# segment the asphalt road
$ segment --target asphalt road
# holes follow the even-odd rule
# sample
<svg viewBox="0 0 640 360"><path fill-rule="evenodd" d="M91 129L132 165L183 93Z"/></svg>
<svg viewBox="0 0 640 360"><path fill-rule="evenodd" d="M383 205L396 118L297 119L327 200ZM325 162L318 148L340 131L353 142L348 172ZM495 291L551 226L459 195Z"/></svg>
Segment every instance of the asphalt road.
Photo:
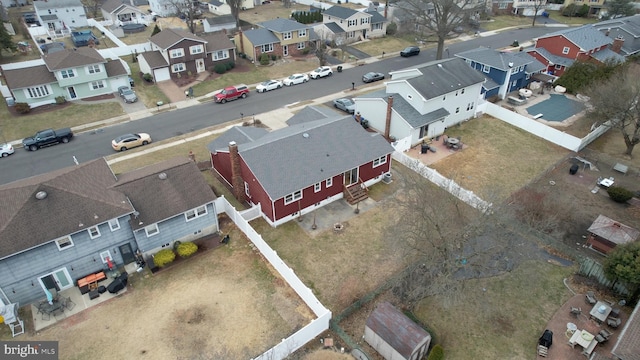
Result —
<svg viewBox="0 0 640 360"><path fill-rule="evenodd" d="M112 139L123 134L133 132L149 132L154 141L162 140L239 119L242 112L245 118L282 107L292 103L320 97L339 92L351 87L351 83L361 84L361 76L370 71L386 73L435 60L435 49L422 51L419 56L407 58L395 56L367 65L346 69L341 73L335 72L333 76L261 94L254 92L246 99L242 99L224 104L207 103L179 110L163 113L135 121L103 128L93 131L77 134L70 143L58 145L32 152L20 148L11 156L0 159L0 185L69 166L74 165L74 156L81 163L114 153L110 145ZM444 55L445 57L481 46L500 48L508 46L515 40L523 43L541 35L559 30L555 28L536 27L510 30L488 37L479 37L471 40L450 45Z"/></svg>

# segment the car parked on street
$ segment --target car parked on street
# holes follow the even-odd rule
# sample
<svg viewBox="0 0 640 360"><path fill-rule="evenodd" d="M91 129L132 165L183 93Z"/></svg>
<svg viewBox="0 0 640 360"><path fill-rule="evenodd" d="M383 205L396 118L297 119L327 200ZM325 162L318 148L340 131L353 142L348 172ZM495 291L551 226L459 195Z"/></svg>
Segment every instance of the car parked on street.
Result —
<svg viewBox="0 0 640 360"><path fill-rule="evenodd" d="M232 101L241 98L243 99L247 97L250 91L247 85L242 84L240 85L232 86L224 88L223 90L218 93L214 95L214 101L217 103L221 103L223 104L229 101Z"/></svg>
<svg viewBox="0 0 640 360"><path fill-rule="evenodd" d="M112 140L112 148L116 151L123 151L140 146L146 145L152 142L150 135L146 133L140 133L136 134L126 134L118 137Z"/></svg>
<svg viewBox="0 0 640 360"><path fill-rule="evenodd" d="M272 90L281 88L283 87L283 83L281 81L277 80L267 80L258 85L257 85L256 89L258 93L264 92Z"/></svg>
<svg viewBox="0 0 640 360"><path fill-rule="evenodd" d="M385 76L383 73L373 72L369 72L365 74L364 74L362 78L362 81L366 83L369 83L377 81L382 80L386 77Z"/></svg>
<svg viewBox="0 0 640 360"><path fill-rule="evenodd" d="M333 100L334 107L349 113L353 114L355 111L355 104L352 99L344 98L339 98L341 99L337 99Z"/></svg>
<svg viewBox="0 0 640 360"><path fill-rule="evenodd" d="M137 101L138 99L135 93L130 87L126 86L122 86L118 88L118 93L121 98L127 103L133 103Z"/></svg>
<svg viewBox="0 0 640 360"><path fill-rule="evenodd" d="M316 79L333 75L332 69L328 66L322 66L312 71L309 75L310 78L315 79Z"/></svg>
<svg viewBox="0 0 640 360"><path fill-rule="evenodd" d="M412 56L419 55L420 51L420 48L416 46L410 46L408 47L407 47L400 52L400 56L404 57L408 57Z"/></svg>
<svg viewBox="0 0 640 360"><path fill-rule="evenodd" d="M305 83L309 81L309 79L308 75L296 73L297 74L292 74L292 75L285 79L284 78L283 84L287 86L291 86L293 85Z"/></svg>
<svg viewBox="0 0 640 360"><path fill-rule="evenodd" d="M0 157L5 157L10 155L14 153L15 150L14 149L12 145L8 143L1 143L0 146Z"/></svg>

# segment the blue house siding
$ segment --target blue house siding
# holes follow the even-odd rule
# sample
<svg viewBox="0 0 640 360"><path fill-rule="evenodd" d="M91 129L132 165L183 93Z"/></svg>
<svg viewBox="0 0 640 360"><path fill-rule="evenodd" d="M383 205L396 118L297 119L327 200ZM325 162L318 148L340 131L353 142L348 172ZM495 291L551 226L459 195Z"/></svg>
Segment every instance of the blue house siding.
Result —
<svg viewBox="0 0 640 360"><path fill-rule="evenodd" d="M159 232L153 236L147 237L145 228L134 231L135 238L141 252L145 254L151 254L163 247L172 246L173 242L178 240L183 241L190 241L217 231L218 227L217 215L213 203L206 204L207 210L207 214L187 222L184 213L171 218L157 224Z"/></svg>

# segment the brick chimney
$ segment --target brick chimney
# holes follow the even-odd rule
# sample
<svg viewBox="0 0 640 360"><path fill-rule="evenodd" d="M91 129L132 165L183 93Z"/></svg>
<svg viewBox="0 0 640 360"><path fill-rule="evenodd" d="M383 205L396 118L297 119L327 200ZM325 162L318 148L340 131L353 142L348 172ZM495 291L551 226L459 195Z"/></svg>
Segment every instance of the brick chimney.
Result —
<svg viewBox="0 0 640 360"><path fill-rule="evenodd" d="M624 43L624 38L621 36L619 36L615 38L612 45L611 46L611 50L619 54Z"/></svg>
<svg viewBox="0 0 640 360"><path fill-rule="evenodd" d="M240 28L239 27L239 31L240 49L241 53L245 53L244 50L243 33L242 29Z"/></svg>
<svg viewBox="0 0 640 360"><path fill-rule="evenodd" d="M393 101L393 95L389 95L387 103L386 121L385 123L384 136L388 141L390 137L390 128L392 111Z"/></svg>
<svg viewBox="0 0 640 360"><path fill-rule="evenodd" d="M233 188L233 193L236 199L242 203L246 203L246 198L244 188L244 183L241 171L240 158L237 145L235 141L229 142L229 150L231 165L231 184Z"/></svg>

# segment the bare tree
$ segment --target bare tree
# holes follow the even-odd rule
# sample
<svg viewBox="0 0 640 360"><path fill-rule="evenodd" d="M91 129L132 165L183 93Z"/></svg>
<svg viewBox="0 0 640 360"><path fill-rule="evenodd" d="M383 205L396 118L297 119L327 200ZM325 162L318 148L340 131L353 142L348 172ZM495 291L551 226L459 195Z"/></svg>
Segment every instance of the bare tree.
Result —
<svg viewBox="0 0 640 360"><path fill-rule="evenodd" d="M291 0L283 0L282 3L285 8L291 8Z"/></svg>
<svg viewBox="0 0 640 360"><path fill-rule="evenodd" d="M175 10L177 16L183 17L191 33L195 35L196 29L197 20L201 13L198 2L190 0L169 0L169 2Z"/></svg>
<svg viewBox="0 0 640 360"><path fill-rule="evenodd" d="M590 104L593 106L588 109L588 115L598 121L603 123L611 128L619 131L623 138L626 146L626 155L631 156L634 148L640 141L640 66L635 64L627 66L623 66L606 80L600 82L596 82L586 89L585 94L590 97Z"/></svg>
<svg viewBox="0 0 640 360"><path fill-rule="evenodd" d="M102 5L102 2L99 0L81 0L81 2L90 12L93 18L97 18Z"/></svg>
<svg viewBox="0 0 640 360"><path fill-rule="evenodd" d="M533 7L534 13L532 23L532 27L534 27L536 22L537 17L539 10L540 10L546 5L547 1L548 0L534 0L533 3Z"/></svg>
<svg viewBox="0 0 640 360"><path fill-rule="evenodd" d="M416 24L433 31L437 38L437 50L436 59L443 59L444 44L447 37L454 29L454 28L463 24L468 14L472 9L470 5L472 0L404 0L404 4L401 8L415 16Z"/></svg>
<svg viewBox="0 0 640 360"><path fill-rule="evenodd" d="M229 6L231 11L231 15L233 16L236 21L236 26L239 30L240 28L240 20L239 15L243 0L226 0L226 2Z"/></svg>

